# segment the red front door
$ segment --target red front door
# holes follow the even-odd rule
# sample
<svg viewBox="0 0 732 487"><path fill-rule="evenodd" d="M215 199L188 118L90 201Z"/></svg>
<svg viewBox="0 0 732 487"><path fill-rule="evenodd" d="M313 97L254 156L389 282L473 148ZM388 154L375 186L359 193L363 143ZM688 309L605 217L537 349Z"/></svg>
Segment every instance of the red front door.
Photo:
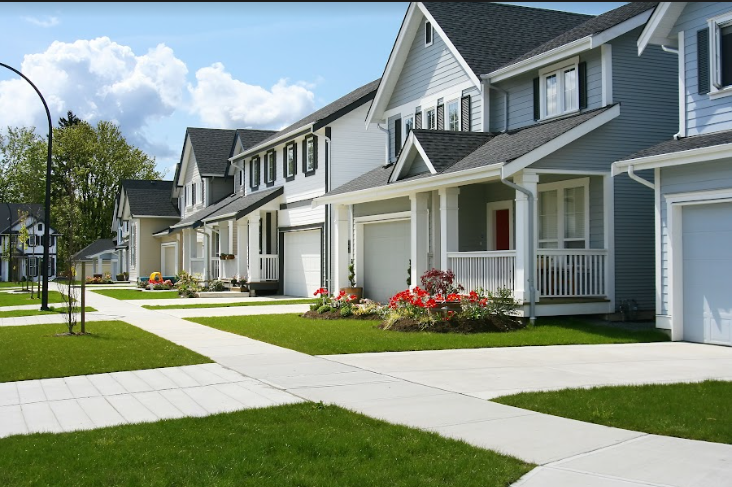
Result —
<svg viewBox="0 0 732 487"><path fill-rule="evenodd" d="M499 210L496 210L494 218L495 224L494 235L495 233L495 250L510 250L510 213L508 209L503 209Z"/></svg>

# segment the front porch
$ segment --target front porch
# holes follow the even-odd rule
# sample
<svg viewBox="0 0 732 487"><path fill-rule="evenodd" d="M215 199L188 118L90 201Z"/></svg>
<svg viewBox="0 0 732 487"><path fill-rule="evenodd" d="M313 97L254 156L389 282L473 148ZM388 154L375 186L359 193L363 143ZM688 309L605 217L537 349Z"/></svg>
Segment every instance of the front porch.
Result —
<svg viewBox="0 0 732 487"><path fill-rule="evenodd" d="M513 181L533 194L532 202L526 194L503 183L497 178L483 182L419 193L378 203L382 207L394 208L392 213L373 214L377 203L369 202L354 205L355 259L359 284L372 291L377 272L389 272L367 261L381 241L369 238L376 222L386 229L385 221L403 222L405 249L402 265L392 262L389 266L411 270L411 286L418 285L422 274L431 268L454 271L456 283L468 290L481 289L492 292L505 288L510 290L516 299L525 304L526 315L533 288L538 315L613 313L614 309L614 264L612 256L612 189L610 175L602 173L571 173L537 172L517 173ZM388 253L399 252L391 237ZM405 287L402 279L394 284L397 292ZM392 229L401 228L394 222Z"/></svg>

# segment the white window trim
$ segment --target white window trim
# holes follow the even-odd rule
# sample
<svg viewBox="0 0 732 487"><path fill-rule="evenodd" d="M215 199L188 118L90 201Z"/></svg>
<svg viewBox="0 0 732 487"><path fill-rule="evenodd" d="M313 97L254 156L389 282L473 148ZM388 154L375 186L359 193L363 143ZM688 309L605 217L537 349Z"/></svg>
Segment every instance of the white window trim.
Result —
<svg viewBox="0 0 732 487"><path fill-rule="evenodd" d="M431 106L423 110L423 128L430 130L436 130L437 124L437 119L436 106ZM434 127L430 127L428 123L429 119L427 114L431 111L434 113L433 118L435 124Z"/></svg>
<svg viewBox="0 0 732 487"><path fill-rule="evenodd" d="M272 151L265 154L266 162L267 166L266 177L266 183L274 183L275 179L273 176L276 170L276 152Z"/></svg>
<svg viewBox="0 0 732 487"><path fill-rule="evenodd" d="M286 146L286 154L287 160L285 164L286 168L286 177L292 177L296 175L297 167L297 160L295 152L295 144L291 143ZM293 161L293 169L290 173L290 158L291 154Z"/></svg>
<svg viewBox="0 0 732 487"><path fill-rule="evenodd" d="M563 191L567 189L581 187L584 189L585 204L584 227L584 233L585 249L590 249L590 217L589 178L581 178L549 183L537 184L537 196L540 196L541 192L548 191L557 191L557 249L562 249L567 248L563 245L568 241L579 241L579 238L571 239L564 238L564 204ZM536 240L537 244L541 243L537 219L537 235ZM551 240L543 240L547 242Z"/></svg>
<svg viewBox="0 0 732 487"><path fill-rule="evenodd" d="M434 44L434 28L429 20L425 20L425 47L428 47ZM430 40L428 43L426 39L427 33L427 29L429 29L430 35Z"/></svg>
<svg viewBox="0 0 732 487"><path fill-rule="evenodd" d="M725 14L708 19L709 34L710 72L710 88L709 97L713 99L732 95L732 85L722 86L721 74L720 29L724 27L732 26L732 11Z"/></svg>
<svg viewBox="0 0 732 487"><path fill-rule="evenodd" d="M311 173L316 170L315 163L315 140L312 136L306 139L305 148L305 154L303 155L305 158L305 163L306 173ZM310 147L312 143L313 149L312 153L313 155L312 159L309 154L311 154Z"/></svg>
<svg viewBox="0 0 732 487"><path fill-rule="evenodd" d="M185 207L188 208L192 206L193 206L192 197L192 192L191 187L192 183L190 183L185 186Z"/></svg>
<svg viewBox="0 0 732 487"><path fill-rule="evenodd" d="M461 123L461 107L460 98L453 98L444 103L445 107L445 130L450 130L450 118L449 113L450 113L449 109L450 105L454 103L456 105L458 118L457 119L457 128L453 131L460 131Z"/></svg>
<svg viewBox="0 0 732 487"><path fill-rule="evenodd" d="M540 114L540 120L547 120L560 117L579 112L579 87L580 83L579 74L579 56L576 56L539 70ZM574 67L577 85L576 94L576 109L568 111L564 111L564 79L560 74L569 67ZM557 104L560 110L551 116L547 116L546 109L546 91L545 84L546 78L553 75L557 75L557 93L558 97Z"/></svg>
<svg viewBox="0 0 732 487"><path fill-rule="evenodd" d="M245 185L245 178L244 169L239 169L239 175L238 179L239 185L239 191L242 191Z"/></svg>

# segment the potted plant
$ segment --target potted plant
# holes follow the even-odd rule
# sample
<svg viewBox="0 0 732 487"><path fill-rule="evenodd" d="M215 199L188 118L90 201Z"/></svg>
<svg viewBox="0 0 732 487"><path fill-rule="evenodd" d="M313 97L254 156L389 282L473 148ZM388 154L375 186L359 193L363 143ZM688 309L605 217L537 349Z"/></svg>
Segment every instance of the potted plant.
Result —
<svg viewBox="0 0 732 487"><path fill-rule="evenodd" d="M354 265L355 264L352 258L348 267L349 274L348 277L350 287L340 288L344 291L349 295L356 295L356 302L360 301L363 297L363 287L357 287L356 284Z"/></svg>

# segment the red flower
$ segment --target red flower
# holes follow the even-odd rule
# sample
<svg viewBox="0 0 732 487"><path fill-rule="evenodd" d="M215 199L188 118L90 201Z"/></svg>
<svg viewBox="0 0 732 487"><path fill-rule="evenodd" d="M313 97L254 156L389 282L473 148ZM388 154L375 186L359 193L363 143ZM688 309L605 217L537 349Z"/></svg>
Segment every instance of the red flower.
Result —
<svg viewBox="0 0 732 487"><path fill-rule="evenodd" d="M351 294L352 295L349 295L348 299L350 300L348 301L353 301L357 299L357 296L353 294Z"/></svg>
<svg viewBox="0 0 732 487"><path fill-rule="evenodd" d="M315 291L314 296L322 295L324 294L328 294L328 290L325 288L319 288L319 289Z"/></svg>

